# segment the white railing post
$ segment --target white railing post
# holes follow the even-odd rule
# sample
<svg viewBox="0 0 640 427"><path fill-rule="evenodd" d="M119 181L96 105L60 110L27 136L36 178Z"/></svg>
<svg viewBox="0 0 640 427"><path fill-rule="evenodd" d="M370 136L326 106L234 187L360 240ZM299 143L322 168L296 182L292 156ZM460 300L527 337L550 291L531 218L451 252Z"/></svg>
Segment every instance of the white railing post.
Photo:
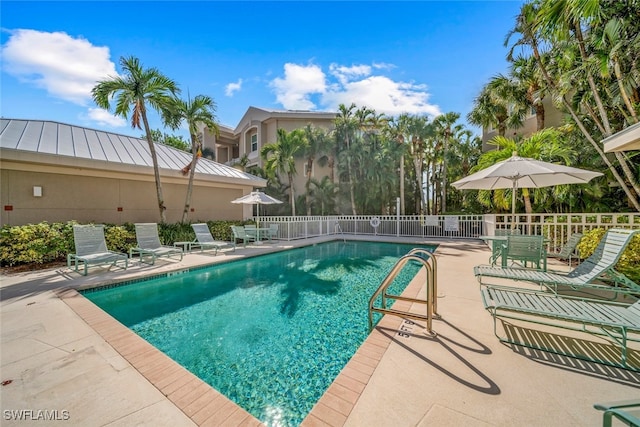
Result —
<svg viewBox="0 0 640 427"><path fill-rule="evenodd" d="M399 237L400 233L400 197L397 197L396 202L396 237Z"/></svg>

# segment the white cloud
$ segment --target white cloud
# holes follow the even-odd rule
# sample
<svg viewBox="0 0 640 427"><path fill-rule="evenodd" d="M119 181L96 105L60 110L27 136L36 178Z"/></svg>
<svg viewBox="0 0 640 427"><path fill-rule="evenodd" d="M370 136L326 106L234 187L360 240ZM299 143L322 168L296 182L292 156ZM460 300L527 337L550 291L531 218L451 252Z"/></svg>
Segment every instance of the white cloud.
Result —
<svg viewBox="0 0 640 427"><path fill-rule="evenodd" d="M238 79L238 81L234 83L230 83L225 86L225 95L229 97L233 96L235 92L241 90L243 81L242 79Z"/></svg>
<svg viewBox="0 0 640 427"><path fill-rule="evenodd" d="M351 80L361 77L369 76L371 73L371 66L365 65L360 65L348 67L344 66L340 66L336 64L331 64L329 68L330 68L330 73L337 78L342 85L347 84Z"/></svg>
<svg viewBox="0 0 640 427"><path fill-rule="evenodd" d="M125 119L119 116L115 116L106 110L99 108L89 108L87 114L89 119L99 124L114 127L123 127L127 125L127 123Z"/></svg>
<svg viewBox="0 0 640 427"><path fill-rule="evenodd" d="M63 32L55 32L51 33L25 29L13 30L10 36L2 47L3 67L4 71L27 83L46 90L51 96L85 106L91 99L91 90L98 80L117 75L114 63L109 60L110 53L107 47L94 46L84 38L74 38Z"/></svg>
<svg viewBox="0 0 640 427"><path fill-rule="evenodd" d="M322 94L326 89L326 77L321 68L315 65L301 65L289 63L284 65L285 78L276 78L271 81L270 85L274 90L278 102L282 104L286 109L299 110L310 110L315 108L315 104L310 99L311 94Z"/></svg>
<svg viewBox="0 0 640 427"><path fill-rule="evenodd" d="M330 64L328 77L317 64L307 66L288 63L284 65L285 74L283 78L277 78L271 81L278 102L288 109L297 109L314 110L320 108L331 111L337 111L339 105L355 103L359 107L373 108L378 113L383 113L394 116L405 113L435 117L441 114L440 107L429 103L429 95L426 85L407 82L395 81L381 74L396 67L392 64L376 63L371 66L362 64L347 66Z"/></svg>

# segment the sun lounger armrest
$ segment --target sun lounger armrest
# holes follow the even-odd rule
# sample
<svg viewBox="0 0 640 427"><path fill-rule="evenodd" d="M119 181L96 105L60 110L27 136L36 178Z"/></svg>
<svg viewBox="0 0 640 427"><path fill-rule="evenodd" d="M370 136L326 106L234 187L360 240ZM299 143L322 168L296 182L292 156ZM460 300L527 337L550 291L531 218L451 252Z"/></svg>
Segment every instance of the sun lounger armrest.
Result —
<svg viewBox="0 0 640 427"><path fill-rule="evenodd" d="M603 418L603 427L611 427L613 418L614 417L630 426L635 425L640 425L640 418L628 412L628 408L640 408L640 400L629 400L624 401L605 403L600 403L594 404L594 408L598 410L604 411Z"/></svg>

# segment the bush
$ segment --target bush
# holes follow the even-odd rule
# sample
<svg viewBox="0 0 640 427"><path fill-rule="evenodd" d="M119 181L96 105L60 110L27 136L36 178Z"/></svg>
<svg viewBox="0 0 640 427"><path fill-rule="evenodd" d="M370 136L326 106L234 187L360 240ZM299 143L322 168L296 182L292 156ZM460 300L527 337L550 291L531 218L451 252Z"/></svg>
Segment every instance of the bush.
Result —
<svg viewBox="0 0 640 427"><path fill-rule="evenodd" d="M70 221L66 223L50 223L45 222L20 226L3 226L0 230L0 266L14 266L28 264L37 264L41 265L50 262L65 262L67 254L74 253L75 249L73 234L73 224L79 224L75 221ZM108 249L119 252L128 253L129 249L136 246L135 225L130 223L120 225L105 224L105 238ZM195 235L190 223L178 223L174 224L159 224L158 231L161 242L166 245L171 245L178 241L194 241ZM250 222L234 221L207 221L214 239L232 241L231 225L243 225Z"/></svg>
<svg viewBox="0 0 640 427"><path fill-rule="evenodd" d="M615 268L617 271L625 275L636 283L640 283L640 235L635 235L632 239L620 258ZM606 229L598 228L584 233L583 237L578 245L579 252L582 258L586 258L593 254L597 246L606 232Z"/></svg>
<svg viewBox="0 0 640 427"><path fill-rule="evenodd" d="M4 266L11 266L29 263L40 264L65 259L66 255L73 249L73 222L48 224L46 221L39 224L30 224L22 226L4 226L0 231L0 264Z"/></svg>
<svg viewBox="0 0 640 427"><path fill-rule="evenodd" d="M125 226L107 225L105 228L105 239L108 249L118 252L128 253L129 249L136 246L135 232L130 230Z"/></svg>

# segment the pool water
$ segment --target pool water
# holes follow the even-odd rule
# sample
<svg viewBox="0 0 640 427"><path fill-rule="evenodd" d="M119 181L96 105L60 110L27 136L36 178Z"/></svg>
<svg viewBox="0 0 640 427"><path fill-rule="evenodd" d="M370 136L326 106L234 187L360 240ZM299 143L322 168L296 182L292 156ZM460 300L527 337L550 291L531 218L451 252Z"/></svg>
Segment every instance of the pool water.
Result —
<svg viewBox="0 0 640 427"><path fill-rule="evenodd" d="M86 292L86 297L166 354L269 426L298 426L368 335L368 300L398 259L417 245L340 241L320 244L227 263L128 285ZM400 293L419 270L419 264L408 263L392 284L390 293ZM418 246L433 251L435 247Z"/></svg>

